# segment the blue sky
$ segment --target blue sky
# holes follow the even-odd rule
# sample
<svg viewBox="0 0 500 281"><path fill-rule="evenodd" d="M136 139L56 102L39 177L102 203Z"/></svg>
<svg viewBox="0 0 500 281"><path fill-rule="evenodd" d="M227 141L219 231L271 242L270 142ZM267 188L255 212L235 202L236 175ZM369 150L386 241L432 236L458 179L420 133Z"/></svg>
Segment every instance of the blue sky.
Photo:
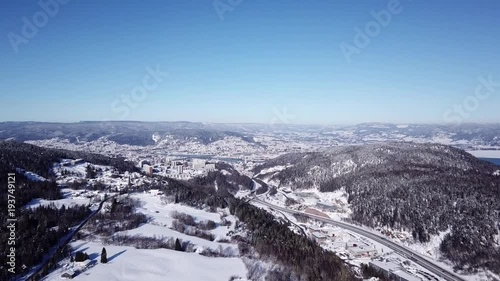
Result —
<svg viewBox="0 0 500 281"><path fill-rule="evenodd" d="M342 124L366 122L405 122L443 123L451 120L467 122L500 122L500 51L500 1L419 1L401 0L360 1L244 0L240 3L236 0L122 1L66 0L66 4L48 0L41 0L54 12L55 2L58 10L44 18L42 6L35 1L0 1L0 27L1 99L0 121L47 121L114 120L236 122L256 122L327 123ZM367 45L355 45L356 27L366 34L366 25L375 20L370 11L391 15L391 19L372 32ZM339 46L343 43L358 49L348 60ZM480 86L479 77L486 79L492 74L493 87ZM23 17L38 30L34 33L29 29ZM482 87L481 99L474 93L477 87ZM157 67L161 74L155 78L151 74ZM280 118L288 112L289 118Z"/></svg>

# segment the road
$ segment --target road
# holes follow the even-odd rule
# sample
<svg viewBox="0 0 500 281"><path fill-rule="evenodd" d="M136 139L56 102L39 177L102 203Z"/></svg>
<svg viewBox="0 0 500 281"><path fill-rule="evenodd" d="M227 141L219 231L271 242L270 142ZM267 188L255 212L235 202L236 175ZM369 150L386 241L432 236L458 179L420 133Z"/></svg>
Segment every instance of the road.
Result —
<svg viewBox="0 0 500 281"><path fill-rule="evenodd" d="M274 205L254 197L251 200L279 211L291 214L298 214L310 217L311 218L343 228L375 241L391 249L402 256L409 259L438 276L448 281L464 281L466 280L445 269L436 264L419 254L407 248L389 240L382 236L359 227L346 223L306 213L288 209L283 207Z"/></svg>

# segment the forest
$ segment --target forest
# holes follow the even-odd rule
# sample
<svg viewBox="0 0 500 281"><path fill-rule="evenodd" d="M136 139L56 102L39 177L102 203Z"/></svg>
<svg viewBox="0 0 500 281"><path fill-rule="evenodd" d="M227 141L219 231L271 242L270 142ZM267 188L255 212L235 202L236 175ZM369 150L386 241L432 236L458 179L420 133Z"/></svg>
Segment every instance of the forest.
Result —
<svg viewBox="0 0 500 281"><path fill-rule="evenodd" d="M381 144L333 148L328 150L312 153L287 154L256 168L255 172L260 172L266 168L281 165L293 166L273 175L261 175L278 181L281 187L289 187L296 189L315 187L324 193L344 188L353 213L351 218L356 222L372 227L388 227L398 230L405 230L411 233L415 241L428 242L431 236L450 230L441 245L440 249L445 257L454 262L456 269L474 271L480 268L486 268L500 274L500 248L496 240L500 225L500 177L493 174L499 167L487 162L480 160L461 150L443 145L404 143Z"/></svg>
<svg viewBox="0 0 500 281"><path fill-rule="evenodd" d="M33 208L25 208L26 204L36 198L51 200L61 199L60 187L54 182L51 170L53 163L63 158L68 159L74 159L81 158L87 161L104 165L113 165L118 169L131 171L135 169L133 165L120 159L110 158L100 155L61 150L47 149L13 141L0 141L0 172L2 180L2 186L7 186L7 173L15 173L15 214L17 219L16 230L16 275L25 272L42 261L43 256L67 234L71 228L77 225L90 215L89 206L71 207L63 207L59 209L52 205ZM22 169L33 172L48 179L44 181L33 181L16 172L16 168ZM7 280L11 277L5 269L0 272L0 280ZM0 241L7 241L10 231L1 231L0 236ZM6 243L0 243L0 252L7 253L7 247L11 247ZM0 200L0 206L1 210L7 210L7 200ZM1 198L7 198L7 188L1 188L0 192ZM7 212L0 212L0 220L7 221ZM6 265L6 255L1 255L0 260L2 265Z"/></svg>

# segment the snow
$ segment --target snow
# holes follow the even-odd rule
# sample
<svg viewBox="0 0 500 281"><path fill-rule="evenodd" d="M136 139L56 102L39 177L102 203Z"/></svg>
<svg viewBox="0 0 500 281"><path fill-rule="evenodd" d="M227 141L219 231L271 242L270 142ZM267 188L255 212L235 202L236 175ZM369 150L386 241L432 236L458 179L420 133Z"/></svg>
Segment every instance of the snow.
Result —
<svg viewBox="0 0 500 281"><path fill-rule="evenodd" d="M257 175L255 176L261 175L265 175L267 174L279 172L284 170L293 166L294 165L279 165L270 168L264 169Z"/></svg>
<svg viewBox="0 0 500 281"><path fill-rule="evenodd" d="M59 209L64 205L66 207L71 207L79 205L86 205L91 203L91 199L83 196L76 196L77 192L71 189L63 188L61 192L64 198L57 200L49 200L37 198L33 199L24 206L24 208L36 208L40 206L46 206L53 205Z"/></svg>
<svg viewBox="0 0 500 281"><path fill-rule="evenodd" d="M144 237L161 238L169 238L167 237L177 238L184 242L185 241L189 241L195 245L195 249L210 248L208 249L217 250L220 245L223 249L227 248L231 248L235 254L238 254L238 250L237 245L231 244L214 242L181 233L163 226L154 225L150 224L145 224L133 230L118 232L114 235L140 236Z"/></svg>
<svg viewBox="0 0 500 281"><path fill-rule="evenodd" d="M36 208L40 206L48 206L53 204L56 208L60 209L63 205L66 207L71 207L79 205L85 205L89 204L89 199L85 198L74 199L70 198L66 198L58 200L48 200L38 198L34 199L33 199L25 205L25 208Z"/></svg>
<svg viewBox="0 0 500 281"><path fill-rule="evenodd" d="M237 255L239 252L236 244L221 243L210 241L178 232L174 230L170 229L174 220L172 217L173 212L183 213L191 215L197 222L211 220L218 224L221 222L221 213L212 213L184 205L171 203L166 204L162 201L160 196L155 196L148 193L143 193L130 196L143 202L143 206L138 208L137 211L146 214L151 218L149 222L135 229L116 233L118 235L124 235L133 236L137 235L147 237L169 237L178 238L183 241L189 241L195 245L195 249L208 248L216 251L220 246L224 249L229 248ZM216 241L222 239L229 239L228 233L234 229L236 217L228 215L225 219L232 222L231 226L219 226L210 232L216 237Z"/></svg>
<svg viewBox="0 0 500 281"><path fill-rule="evenodd" d="M152 136L152 140L156 143L157 143L161 140L161 136L158 134L153 134Z"/></svg>
<svg viewBox="0 0 500 281"><path fill-rule="evenodd" d="M108 258L108 264L101 264L99 261L100 255L103 245L95 242L75 241L72 245L75 251L83 251L89 254L90 258L94 260L95 266L88 268L72 280L82 281L87 280L112 280L129 281L143 280L154 281L171 280L194 281L222 281L227 280L234 275L242 277L246 277L246 269L242 260L238 258L211 258L192 253L177 252L172 250L159 249L155 250L142 250L131 247L105 245ZM44 279L49 281L56 280L61 280L61 275L73 267L69 264L64 268L59 268L53 272Z"/></svg>
<svg viewBox="0 0 500 281"><path fill-rule="evenodd" d="M195 252L191 253L162 249L148 250L125 246L107 245L102 245L101 240L85 241L80 240L72 243L73 251L84 251L89 255L91 260L90 265L86 267L72 263L66 258L58 268L43 280L61 280L61 275L66 272L81 271L73 280L180 280L186 281L197 280L228 280L232 276L238 276L243 278L235 280L246 280L247 270L243 260L238 257L239 251L236 244L224 243L210 241L178 232L169 228L174 220L171 216L173 212L185 213L191 215L198 222L210 220L220 224L223 215L225 220L232 221L231 226L219 226L210 232L220 239L229 239L229 232L234 230L236 217L226 214L227 209L219 209L217 213L213 213L180 204L164 203L159 195L154 192L132 194L131 197L142 201L142 206L137 208L137 211L146 214L151 218L148 222L134 229L115 233L114 235L121 235L160 238L177 238L183 241L188 241L194 245ZM43 204L55 203L58 207L68 203L78 204L78 197L74 195L81 191L66 190L67 198L53 201L41 200L31 203L30 207ZM230 258L208 257L197 254L204 249L223 250L226 255L233 256ZM100 264L99 259L102 247L106 247L109 264Z"/></svg>
<svg viewBox="0 0 500 281"><path fill-rule="evenodd" d="M171 213L175 211L181 213L185 213L193 216L196 220L198 222L206 220L211 220L217 223L221 221L220 214L216 213L211 213L206 211L183 205L179 204L170 203L166 204L162 201L160 196L155 196L147 193L135 194L130 197L138 199L145 204L137 210L152 217L155 222L163 224L171 224L172 220Z"/></svg>
<svg viewBox="0 0 500 281"><path fill-rule="evenodd" d="M413 239L409 239L403 243L404 245L418 253L424 256L438 260L440 259L440 245L446 235L450 232L449 228L448 230L441 232L437 235L431 235L429 242L423 243L419 243L417 242L407 243ZM410 233L406 232L407 238L411 237ZM401 243L402 241L397 241Z"/></svg>
<svg viewBox="0 0 500 281"><path fill-rule="evenodd" d="M18 168L16 168L16 171L21 174L22 174L27 178L32 181L45 181L47 180L43 177L35 173Z"/></svg>

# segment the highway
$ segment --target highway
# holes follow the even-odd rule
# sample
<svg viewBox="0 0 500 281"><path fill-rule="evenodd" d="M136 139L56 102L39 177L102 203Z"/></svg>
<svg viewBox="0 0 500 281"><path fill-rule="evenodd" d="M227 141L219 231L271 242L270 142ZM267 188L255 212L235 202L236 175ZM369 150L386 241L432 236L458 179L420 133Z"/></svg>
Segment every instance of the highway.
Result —
<svg viewBox="0 0 500 281"><path fill-rule="evenodd" d="M346 223L315 215L297 211L274 205L254 197L251 200L279 211L291 214L299 214L330 224L343 228L356 233L379 243L391 249L398 254L412 261L440 277L448 281L464 281L466 280L445 269L435 264L431 261L419 254L407 248L389 240L382 236L359 227Z"/></svg>

